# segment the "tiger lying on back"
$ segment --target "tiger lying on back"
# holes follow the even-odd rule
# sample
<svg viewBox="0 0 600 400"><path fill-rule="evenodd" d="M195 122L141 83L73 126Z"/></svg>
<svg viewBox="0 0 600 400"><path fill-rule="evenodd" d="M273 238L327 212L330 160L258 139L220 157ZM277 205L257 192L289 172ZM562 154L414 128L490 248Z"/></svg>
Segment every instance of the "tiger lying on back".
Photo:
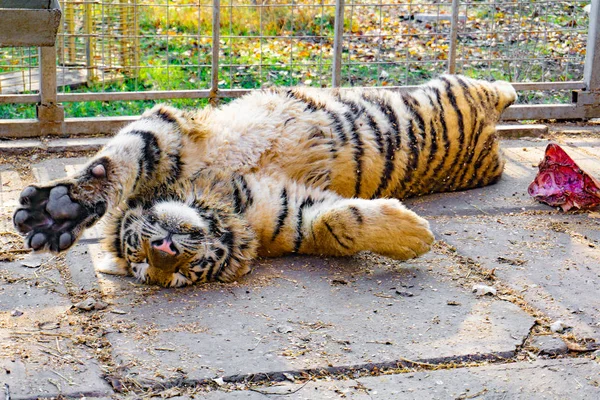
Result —
<svg viewBox="0 0 600 400"><path fill-rule="evenodd" d="M207 108L193 113L157 106L123 129L77 175L42 186L29 186L21 192L21 207L14 213L14 224L26 237L26 244L35 250L64 251L73 245L83 232L110 210L106 244L113 262L104 269L109 273L131 274L143 281L168 286L181 286L195 282L235 280L248 271L251 260L257 256L276 256L287 253L345 255L368 250L404 261L427 252L433 239L427 222L390 197L398 198L481 187L499 180L503 166L494 127L502 111L516 100L515 90L507 82L486 82L459 76L444 76L408 93L362 89L345 90L298 88L255 92L219 108Z"/></svg>

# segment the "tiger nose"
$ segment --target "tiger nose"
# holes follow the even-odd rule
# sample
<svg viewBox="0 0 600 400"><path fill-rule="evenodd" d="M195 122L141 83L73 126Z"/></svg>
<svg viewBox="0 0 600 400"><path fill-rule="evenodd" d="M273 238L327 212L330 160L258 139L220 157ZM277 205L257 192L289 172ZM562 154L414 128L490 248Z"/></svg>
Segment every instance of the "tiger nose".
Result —
<svg viewBox="0 0 600 400"><path fill-rule="evenodd" d="M178 255L179 253L178 249L176 247L169 237L166 237L166 238L154 241L151 244L153 248L160 251L168 254L174 256Z"/></svg>

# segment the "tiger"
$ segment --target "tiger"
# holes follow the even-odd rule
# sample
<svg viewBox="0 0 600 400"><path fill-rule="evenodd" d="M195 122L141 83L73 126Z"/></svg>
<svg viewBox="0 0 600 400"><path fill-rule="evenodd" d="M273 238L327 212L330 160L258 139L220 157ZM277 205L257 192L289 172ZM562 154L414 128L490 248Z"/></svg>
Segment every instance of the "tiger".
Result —
<svg viewBox="0 0 600 400"><path fill-rule="evenodd" d="M500 179L504 165L495 128L502 112L518 98L509 82L478 80L459 75L444 75L407 92L365 88L325 89L304 87L268 89L254 92L221 106L186 111L159 104L119 131L77 174L42 185L24 187L13 220L16 229L24 235L26 245L36 251L64 252L74 245L83 232L109 213L104 247L109 251L103 272L133 276L144 282L175 287L210 281L232 282L247 273L254 258L279 256L290 253L344 256L367 250L399 260L408 260L428 252L434 239L427 221L405 207L399 200L427 194L471 189L495 183Z"/></svg>

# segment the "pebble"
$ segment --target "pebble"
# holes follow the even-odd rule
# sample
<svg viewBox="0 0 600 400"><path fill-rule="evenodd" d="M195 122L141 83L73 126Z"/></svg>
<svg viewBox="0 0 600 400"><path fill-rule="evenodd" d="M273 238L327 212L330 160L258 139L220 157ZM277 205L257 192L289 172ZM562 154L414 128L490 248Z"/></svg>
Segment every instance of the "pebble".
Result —
<svg viewBox="0 0 600 400"><path fill-rule="evenodd" d="M277 332L282 333L289 333L293 332L293 328L289 326L285 325L281 326L280 325L277 329Z"/></svg>
<svg viewBox="0 0 600 400"><path fill-rule="evenodd" d="M18 317L24 314L23 313L23 312L19 310L14 310L11 312L11 316L14 317Z"/></svg>
<svg viewBox="0 0 600 400"><path fill-rule="evenodd" d="M24 258L21 262L21 265L28 268L39 268L44 260L44 256L39 254L30 254Z"/></svg>
<svg viewBox="0 0 600 400"><path fill-rule="evenodd" d="M550 330L555 333L562 333L565 329L569 327L567 324L565 324L562 320L558 320L556 321L550 325Z"/></svg>
<svg viewBox="0 0 600 400"><path fill-rule="evenodd" d="M90 297L80 302L75 304L75 307L79 309L87 311L96 310L101 310L105 309L108 305L105 303L101 301L97 300L92 297Z"/></svg>
<svg viewBox="0 0 600 400"><path fill-rule="evenodd" d="M489 286L481 284L477 284L473 286L472 291L474 293L478 296L483 296L489 294L493 296L494 296L498 293L497 292L496 288Z"/></svg>

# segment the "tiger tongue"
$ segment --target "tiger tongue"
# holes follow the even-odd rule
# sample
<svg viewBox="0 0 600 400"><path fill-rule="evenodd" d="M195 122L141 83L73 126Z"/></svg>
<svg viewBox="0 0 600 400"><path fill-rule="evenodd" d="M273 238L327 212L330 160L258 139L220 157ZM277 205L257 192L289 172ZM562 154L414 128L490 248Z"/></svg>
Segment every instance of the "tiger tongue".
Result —
<svg viewBox="0 0 600 400"><path fill-rule="evenodd" d="M539 171L536 177L528 189L529 194L539 201L552 206L560 206L564 212L574 207L580 209L597 207L600 203L600 182L580 168L562 148L555 144L549 144L546 149L544 160L539 165Z"/></svg>

